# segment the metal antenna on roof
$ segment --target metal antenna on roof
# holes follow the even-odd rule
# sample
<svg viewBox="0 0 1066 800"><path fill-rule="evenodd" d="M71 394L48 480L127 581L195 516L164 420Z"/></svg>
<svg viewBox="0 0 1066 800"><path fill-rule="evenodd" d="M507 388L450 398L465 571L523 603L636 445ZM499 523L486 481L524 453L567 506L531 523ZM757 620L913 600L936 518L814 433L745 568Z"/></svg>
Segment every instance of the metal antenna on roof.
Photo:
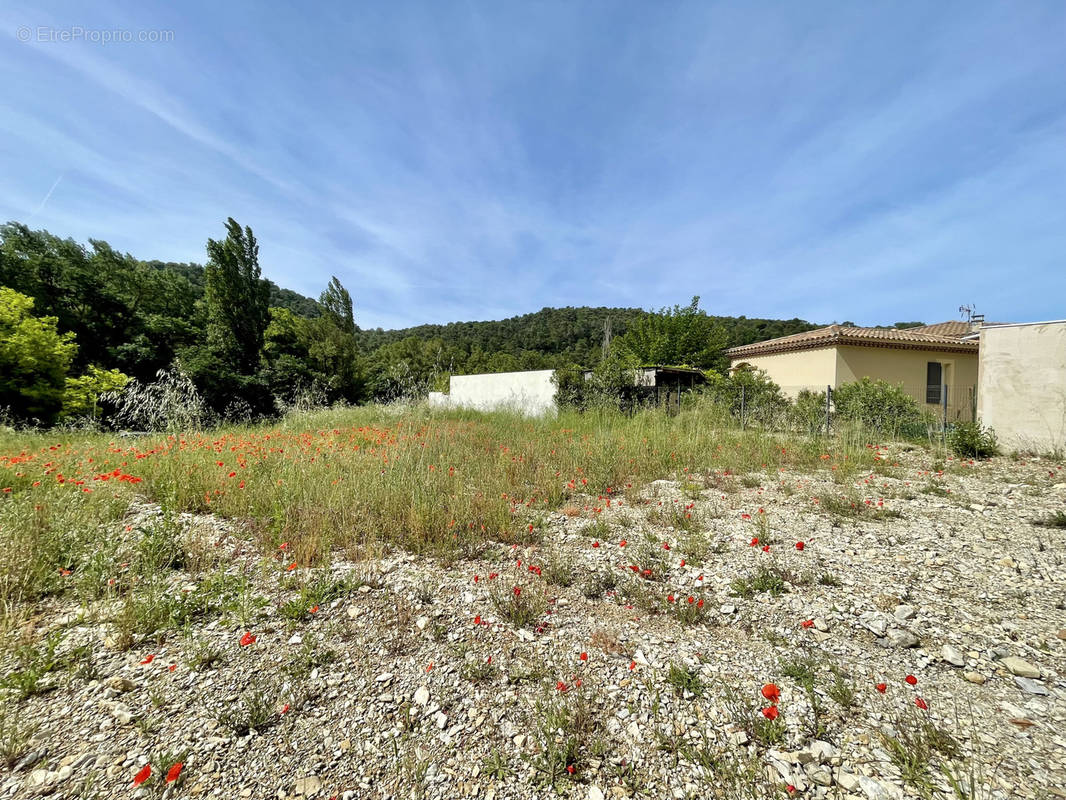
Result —
<svg viewBox="0 0 1066 800"><path fill-rule="evenodd" d="M959 307L960 314L965 314L967 323L970 323L973 315L973 313L976 309L976 304L964 304Z"/></svg>

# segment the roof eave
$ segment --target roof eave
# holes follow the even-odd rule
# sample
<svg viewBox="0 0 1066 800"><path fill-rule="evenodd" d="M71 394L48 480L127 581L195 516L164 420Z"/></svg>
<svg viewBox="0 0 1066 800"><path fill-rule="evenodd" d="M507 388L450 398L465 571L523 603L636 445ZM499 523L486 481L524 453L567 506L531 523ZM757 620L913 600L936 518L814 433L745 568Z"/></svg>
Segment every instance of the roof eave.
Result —
<svg viewBox="0 0 1066 800"><path fill-rule="evenodd" d="M824 349L829 347L842 346L872 347L886 349L919 350L955 353L978 353L979 346L977 342L969 342L962 340L946 343L867 339L838 335L820 340L813 340L762 347L755 345L747 345L726 350L725 354L732 360L749 356L766 355L807 350Z"/></svg>

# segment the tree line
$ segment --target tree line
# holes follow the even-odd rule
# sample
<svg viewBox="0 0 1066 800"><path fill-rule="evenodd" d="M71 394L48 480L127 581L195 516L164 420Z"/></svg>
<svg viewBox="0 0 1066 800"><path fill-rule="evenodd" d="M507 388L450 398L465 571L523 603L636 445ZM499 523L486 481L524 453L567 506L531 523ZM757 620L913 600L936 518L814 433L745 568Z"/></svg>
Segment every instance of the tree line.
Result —
<svg viewBox="0 0 1066 800"><path fill-rule="evenodd" d="M220 418L268 416L305 397L322 403L384 400L417 395L445 384L448 375L533 369L594 367L603 364L672 364L720 371L727 365L721 352L728 347L813 329L809 321L714 317L699 308L699 300L654 312L630 308L549 308L504 320L427 325L392 331L359 329L351 295L335 276L316 301L262 278L254 233L231 218L225 223L225 237L206 241L207 264L143 261L92 238L88 246L15 222L0 226L0 412L14 421L50 424L62 418L99 412L107 406L98 399L131 384L150 384L162 370L176 370L195 387L209 409Z"/></svg>

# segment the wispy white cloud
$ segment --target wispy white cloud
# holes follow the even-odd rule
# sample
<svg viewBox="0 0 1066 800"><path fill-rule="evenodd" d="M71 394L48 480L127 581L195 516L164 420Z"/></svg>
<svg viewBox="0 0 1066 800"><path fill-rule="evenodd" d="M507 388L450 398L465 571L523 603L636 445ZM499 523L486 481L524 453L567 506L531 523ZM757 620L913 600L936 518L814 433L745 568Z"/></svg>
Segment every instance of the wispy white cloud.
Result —
<svg viewBox="0 0 1066 800"><path fill-rule="evenodd" d="M268 16L200 2L166 9L113 0L86 9L63 1L46 11L19 1L0 9L0 68L32 67L0 100L1 213L84 239L92 235L145 258L197 260L228 214L255 228L268 277L315 296L334 273L354 292L362 324L372 326L508 316L553 304L666 305L700 294L713 312L874 321L951 316L960 289L1001 319L1040 316L1061 284L1066 168L1061 146L1066 116L1066 59L1057 40L1066 12L1053 6L1005 9L914 6L781 9L684 3L672 7L548 4L495 6L400 3L385 7L321 4L310 10L278 7ZM11 32L22 23L57 25L75 20L86 26L175 29L169 45L121 46L17 42ZM64 177L42 203L42 175ZM997 276L1007 262L1018 266L1007 288Z"/></svg>

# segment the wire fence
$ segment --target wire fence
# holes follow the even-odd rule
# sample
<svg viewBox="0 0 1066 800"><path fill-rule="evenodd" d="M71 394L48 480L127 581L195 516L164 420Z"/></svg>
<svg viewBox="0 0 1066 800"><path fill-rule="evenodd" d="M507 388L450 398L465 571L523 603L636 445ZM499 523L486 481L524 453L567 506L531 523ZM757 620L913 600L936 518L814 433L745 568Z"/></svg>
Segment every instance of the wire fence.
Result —
<svg viewBox="0 0 1066 800"><path fill-rule="evenodd" d="M731 410L743 429L751 425L774 428L803 429L813 433L830 432L840 423L860 422L870 428L904 434L925 435L933 429L942 433L956 423L977 421L977 394L975 385L891 384L892 392L886 393L867 390L857 383L839 385L788 385L779 387L780 393L768 391L764 385L741 383L737 385L711 388L709 393L720 397L724 393L729 398Z"/></svg>
<svg viewBox="0 0 1066 800"><path fill-rule="evenodd" d="M605 404L627 411L659 407L672 414L694 404L712 404L722 413L724 422L749 427L816 434L831 432L843 425L859 424L865 428L910 438L942 434L958 423L976 421L977 396L974 384L917 384L859 381L836 386L808 384L777 385L753 373L738 372L730 376L711 376L706 379L694 371L661 371L652 382L623 372L604 382L585 375L566 376L571 380L559 382L558 401L581 408Z"/></svg>

